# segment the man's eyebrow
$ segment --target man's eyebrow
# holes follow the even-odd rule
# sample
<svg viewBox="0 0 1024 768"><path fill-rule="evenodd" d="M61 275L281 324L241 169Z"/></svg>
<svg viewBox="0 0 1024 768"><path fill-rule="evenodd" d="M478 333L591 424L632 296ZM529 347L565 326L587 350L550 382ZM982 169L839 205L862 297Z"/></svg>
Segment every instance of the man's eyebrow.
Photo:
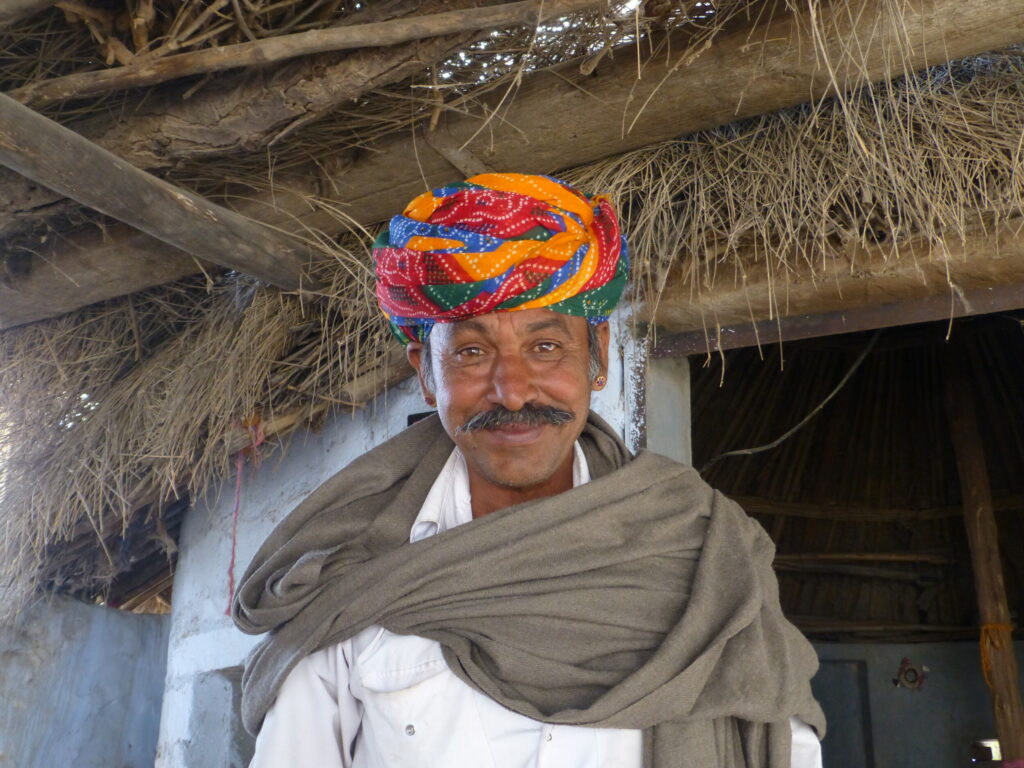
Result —
<svg viewBox="0 0 1024 768"><path fill-rule="evenodd" d="M529 333L533 333L551 328L556 328L568 332L569 330L568 324L565 318L560 316L548 318L529 324L525 330Z"/></svg>
<svg viewBox="0 0 1024 768"><path fill-rule="evenodd" d="M565 317L556 315L556 316L542 319L529 324L525 329L527 333L532 333L553 328L568 332L569 327ZM469 318L452 325L452 335L457 335L461 333L471 333L475 332L485 334L489 332L486 324L473 318Z"/></svg>
<svg viewBox="0 0 1024 768"><path fill-rule="evenodd" d="M461 332L471 332L486 333L486 325L481 321L470 318L457 322L452 325L452 336Z"/></svg>

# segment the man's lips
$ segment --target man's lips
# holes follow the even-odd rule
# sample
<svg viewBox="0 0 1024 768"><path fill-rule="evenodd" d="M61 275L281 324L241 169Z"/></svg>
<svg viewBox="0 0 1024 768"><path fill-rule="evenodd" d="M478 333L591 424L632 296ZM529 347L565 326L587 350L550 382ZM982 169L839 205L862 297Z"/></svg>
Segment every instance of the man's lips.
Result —
<svg viewBox="0 0 1024 768"><path fill-rule="evenodd" d="M517 424L513 425L507 425L485 430L481 430L479 434L486 435L486 439L501 443L519 445L531 443L540 437L545 427L550 425L528 425Z"/></svg>

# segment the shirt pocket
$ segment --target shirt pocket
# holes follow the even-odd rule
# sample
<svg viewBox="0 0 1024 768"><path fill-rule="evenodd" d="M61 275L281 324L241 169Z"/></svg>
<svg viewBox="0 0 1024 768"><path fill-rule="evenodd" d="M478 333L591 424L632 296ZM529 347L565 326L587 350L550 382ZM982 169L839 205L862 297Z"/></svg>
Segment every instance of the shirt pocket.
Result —
<svg viewBox="0 0 1024 768"><path fill-rule="evenodd" d="M352 686L354 695L362 702L364 709L361 739L356 751L367 749L377 758L364 764L403 768L444 766L448 768L493 768L494 764L490 746L483 730L475 698L480 695L452 673L444 660L441 646L436 642L414 636L401 636L383 630L358 656L353 665Z"/></svg>

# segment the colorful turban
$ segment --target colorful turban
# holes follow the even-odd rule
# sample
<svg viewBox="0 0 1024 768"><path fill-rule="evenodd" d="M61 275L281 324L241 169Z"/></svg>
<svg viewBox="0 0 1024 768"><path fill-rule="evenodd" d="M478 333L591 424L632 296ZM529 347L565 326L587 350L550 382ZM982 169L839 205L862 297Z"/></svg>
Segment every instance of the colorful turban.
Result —
<svg viewBox="0 0 1024 768"><path fill-rule="evenodd" d="M429 191L415 198L376 240L373 251L379 304L401 343L425 340L435 322L451 322L492 312L545 308L586 318L594 323L606 320L624 290L628 268L627 248L611 204L601 196L589 199L566 184L551 177L508 173L479 174L463 182Z"/></svg>

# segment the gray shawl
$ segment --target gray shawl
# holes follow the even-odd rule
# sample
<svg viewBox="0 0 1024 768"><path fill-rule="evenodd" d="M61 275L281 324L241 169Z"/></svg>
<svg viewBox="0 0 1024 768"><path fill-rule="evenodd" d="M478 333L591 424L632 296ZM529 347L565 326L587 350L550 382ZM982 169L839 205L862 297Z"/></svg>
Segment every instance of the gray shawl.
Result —
<svg viewBox="0 0 1024 768"><path fill-rule="evenodd" d="M646 766L784 768L789 765L790 716L798 716L824 735L824 718L808 687L818 663L811 645L782 615L772 563L774 547L762 528L686 466L645 451L633 458L608 425L592 414L579 440L594 480L564 493L507 508L414 544L407 541L413 521L453 447L436 417L427 418L361 457L318 488L275 529L251 562L236 594L232 615L243 632L272 632L249 657L243 681L242 721L255 734L287 673L306 655L351 637L372 624L438 641L454 674L505 707L540 721L581 726L643 729Z"/></svg>

